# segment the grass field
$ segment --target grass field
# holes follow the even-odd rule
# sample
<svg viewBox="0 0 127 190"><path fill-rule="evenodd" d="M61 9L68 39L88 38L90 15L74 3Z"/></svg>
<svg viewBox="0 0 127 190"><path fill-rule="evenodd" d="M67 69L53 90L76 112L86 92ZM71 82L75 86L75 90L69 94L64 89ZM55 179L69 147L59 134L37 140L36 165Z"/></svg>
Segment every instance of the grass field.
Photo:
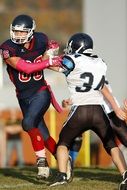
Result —
<svg viewBox="0 0 127 190"><path fill-rule="evenodd" d="M118 190L118 185L121 180L120 174L114 169L108 169L88 168L75 168L74 173L74 177L73 181L69 184L63 186L51 187L48 186L49 182L51 179L48 181L37 181L36 178L37 169L33 167L29 166L30 167L18 168L12 168L0 169L0 189L17 190L41 190L45 189L62 190L112 190ZM55 175L57 170L53 170L53 174Z"/></svg>

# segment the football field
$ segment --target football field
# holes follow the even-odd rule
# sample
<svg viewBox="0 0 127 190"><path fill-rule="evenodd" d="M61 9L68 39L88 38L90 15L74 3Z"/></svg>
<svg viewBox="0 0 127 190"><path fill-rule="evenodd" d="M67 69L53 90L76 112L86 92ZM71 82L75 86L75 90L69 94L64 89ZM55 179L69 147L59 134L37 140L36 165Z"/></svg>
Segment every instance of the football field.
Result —
<svg viewBox="0 0 127 190"><path fill-rule="evenodd" d="M119 182L121 181L121 177L119 173L114 169L108 169L88 168L75 168L74 171L74 177L73 182L70 183L66 185L53 187L49 187L48 185L52 178L47 181L46 180L42 181L38 181L36 178L37 169L33 167L29 166L30 167L16 168L12 168L0 169L0 190L27 190L34 190L53 189L58 190L62 189L71 190L117 190L118 188ZM52 170L53 175L55 175L56 174L56 170Z"/></svg>

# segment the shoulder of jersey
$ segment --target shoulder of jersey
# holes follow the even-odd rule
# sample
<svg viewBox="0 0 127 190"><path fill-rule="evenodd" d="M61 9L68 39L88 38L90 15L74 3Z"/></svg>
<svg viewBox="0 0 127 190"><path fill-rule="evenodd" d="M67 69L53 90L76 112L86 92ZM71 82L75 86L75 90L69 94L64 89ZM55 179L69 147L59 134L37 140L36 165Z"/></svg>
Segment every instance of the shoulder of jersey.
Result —
<svg viewBox="0 0 127 190"><path fill-rule="evenodd" d="M102 68L106 71L107 70L107 66L105 62L100 58L99 57L100 63L98 64L101 64L101 68Z"/></svg>
<svg viewBox="0 0 127 190"><path fill-rule="evenodd" d="M16 47L18 45L14 43L10 40L12 39L9 39L7 40L0 45L0 47L6 47L4 46L12 47Z"/></svg>
<svg viewBox="0 0 127 190"><path fill-rule="evenodd" d="M12 39L9 39L7 40L0 45L0 49L9 49L7 50L15 49L17 46L18 45L14 43L10 40Z"/></svg>
<svg viewBox="0 0 127 190"><path fill-rule="evenodd" d="M43 39L47 40L48 38L46 34L41 32L35 32L34 35L34 37L39 39Z"/></svg>

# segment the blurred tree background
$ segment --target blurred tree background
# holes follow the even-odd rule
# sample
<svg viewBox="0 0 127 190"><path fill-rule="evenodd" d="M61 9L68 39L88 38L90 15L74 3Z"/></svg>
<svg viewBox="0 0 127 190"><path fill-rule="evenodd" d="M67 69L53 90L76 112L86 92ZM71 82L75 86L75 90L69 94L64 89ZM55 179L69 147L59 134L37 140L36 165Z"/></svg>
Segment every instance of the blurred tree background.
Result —
<svg viewBox="0 0 127 190"><path fill-rule="evenodd" d="M50 39L54 39L58 41L59 42L61 47L64 46L69 36L76 32L82 31L82 0L35 0L37 1L31 0L19 0L21 1L13 0L1 0L0 3L0 20L1 26L0 33L1 31L0 39L0 43L9 38L9 28L11 23L15 16L19 15L20 14L27 14L33 17L36 22L37 27L35 31L40 31L46 33L49 37Z"/></svg>

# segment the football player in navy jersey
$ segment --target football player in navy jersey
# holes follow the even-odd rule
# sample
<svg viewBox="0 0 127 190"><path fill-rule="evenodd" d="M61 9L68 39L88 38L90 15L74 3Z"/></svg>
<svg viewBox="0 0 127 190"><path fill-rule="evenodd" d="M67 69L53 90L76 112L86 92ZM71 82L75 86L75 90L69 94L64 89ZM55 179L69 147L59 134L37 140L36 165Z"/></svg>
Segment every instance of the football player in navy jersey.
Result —
<svg viewBox="0 0 127 190"><path fill-rule="evenodd" d="M114 163L123 177L123 179L120 185L120 190L127 187L127 167L122 153L115 142L113 132L107 115L104 111L103 106L103 95L111 105L114 111L118 118L122 120L126 120L126 114L117 104L112 94L109 90L105 84L106 79L105 79L107 67L103 60L97 56L92 55L93 46L93 42L92 38L88 35L84 33L77 33L70 37L68 41L66 49L65 54L62 61L62 68L58 69L65 74L68 86L71 96L72 105L69 116L64 123L63 127L60 133L59 138L57 150L57 155L58 167L59 171L54 182L49 185L51 186L62 185L67 183L67 177L66 173L69 156L69 151L71 144L76 137L80 135L87 130L92 130L99 136L103 143L103 145L108 154L111 156Z"/></svg>
<svg viewBox="0 0 127 190"><path fill-rule="evenodd" d="M61 58L57 56L52 57L49 59L43 59L45 52L54 55L59 47L57 43L53 41L49 41L47 35L41 32L35 32L36 25L34 20L28 15L20 15L15 17L10 27L10 38L0 45L0 49L3 59L7 66L7 71L11 80L15 86L18 101L23 114L22 127L27 132L30 137L37 160L38 172L38 178L47 178L49 175L49 169L45 153L45 147L53 154L55 154L56 144L55 140L49 135L43 139L42 134L43 136L44 131L48 130L44 120L44 115L49 107L51 102L58 111L62 111L59 105L56 101L49 86L46 82L44 76L43 69L52 67L60 64Z"/></svg>

